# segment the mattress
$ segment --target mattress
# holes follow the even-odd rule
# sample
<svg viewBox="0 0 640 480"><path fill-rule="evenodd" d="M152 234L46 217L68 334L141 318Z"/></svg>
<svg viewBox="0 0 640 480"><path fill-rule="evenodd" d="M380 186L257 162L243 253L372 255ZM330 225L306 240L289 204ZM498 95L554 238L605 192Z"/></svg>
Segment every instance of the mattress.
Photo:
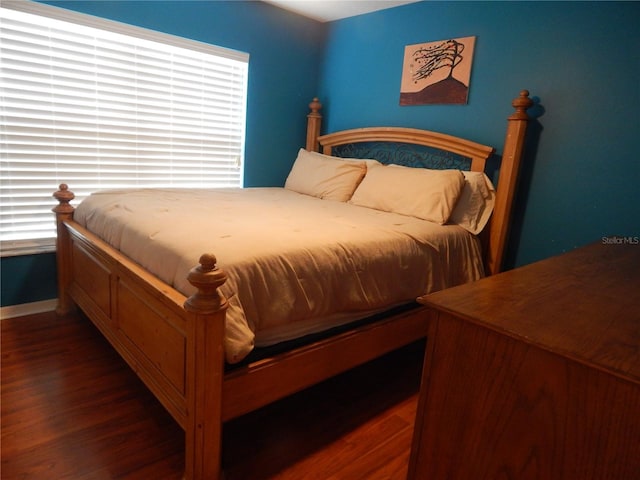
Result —
<svg viewBox="0 0 640 480"><path fill-rule="evenodd" d="M213 253L228 279L220 289L229 302L226 318L225 353L228 363L240 362L255 346L266 346L337 326L413 300L420 295L482 278L483 274L481 248L477 238L457 225L440 225L412 217L356 206L349 203L321 199L280 188L239 188L206 190L166 189L113 190L94 193L80 203L73 216L77 222L186 296L196 292L186 277L203 253Z"/></svg>

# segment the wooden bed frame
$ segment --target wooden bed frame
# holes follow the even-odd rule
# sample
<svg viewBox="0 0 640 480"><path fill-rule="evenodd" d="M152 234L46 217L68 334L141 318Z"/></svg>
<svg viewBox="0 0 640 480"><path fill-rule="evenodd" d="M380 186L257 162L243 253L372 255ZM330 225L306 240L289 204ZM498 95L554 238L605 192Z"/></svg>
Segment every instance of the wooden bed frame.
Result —
<svg viewBox="0 0 640 480"><path fill-rule="evenodd" d="M63 184L53 196L60 202L54 209L57 222L58 314L66 314L77 306L88 316L185 431L185 479L221 479L221 431L223 422L253 410L424 337L428 331L422 306L262 360L225 372L223 346L226 300L217 289L226 281L225 273L217 267L215 255L202 254L199 265L191 270L188 279L197 289L197 293L188 298L154 276L74 221L73 193ZM509 118L493 216L484 238L486 269L489 275L500 271L528 118L526 111L532 104L527 91L522 91L513 104L515 111ZM494 153L493 148L437 133L405 128L364 128L320 136L320 103L314 98L308 118L307 150L329 152L335 145L374 140L415 143L453 151L472 159L472 170L483 171L485 161Z"/></svg>

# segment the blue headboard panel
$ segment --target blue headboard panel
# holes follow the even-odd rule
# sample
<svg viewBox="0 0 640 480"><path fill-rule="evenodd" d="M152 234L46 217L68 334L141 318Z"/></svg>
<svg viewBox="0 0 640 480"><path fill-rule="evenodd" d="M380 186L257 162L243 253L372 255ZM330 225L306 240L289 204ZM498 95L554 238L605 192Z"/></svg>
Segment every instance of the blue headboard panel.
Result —
<svg viewBox="0 0 640 480"><path fill-rule="evenodd" d="M394 164L412 167L435 169L447 169L470 170L471 166L471 158L459 154L422 145L394 142L372 142L352 143L339 145L332 147L332 155L344 158L375 159L384 164Z"/></svg>
<svg viewBox="0 0 640 480"><path fill-rule="evenodd" d="M494 153L494 148L442 133L410 128L394 127L367 127L336 132L318 137L317 141L321 147L322 153L349 158L365 158L374 159L386 164L393 163L408 166L438 169L452 169L484 171L487 159Z"/></svg>

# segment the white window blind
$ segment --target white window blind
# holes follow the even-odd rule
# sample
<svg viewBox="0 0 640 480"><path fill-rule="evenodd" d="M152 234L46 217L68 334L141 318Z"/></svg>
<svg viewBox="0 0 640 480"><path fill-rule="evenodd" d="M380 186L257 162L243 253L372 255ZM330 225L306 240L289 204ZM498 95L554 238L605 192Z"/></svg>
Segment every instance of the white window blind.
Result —
<svg viewBox="0 0 640 480"><path fill-rule="evenodd" d="M75 204L94 190L133 187L225 187L242 185L248 58L246 54L31 2L13 2L4 0L0 9L1 91L1 144L0 237L3 255L25 253L24 246L51 248L55 234L55 222L51 209L56 203L52 196L60 183L67 183L76 196Z"/></svg>

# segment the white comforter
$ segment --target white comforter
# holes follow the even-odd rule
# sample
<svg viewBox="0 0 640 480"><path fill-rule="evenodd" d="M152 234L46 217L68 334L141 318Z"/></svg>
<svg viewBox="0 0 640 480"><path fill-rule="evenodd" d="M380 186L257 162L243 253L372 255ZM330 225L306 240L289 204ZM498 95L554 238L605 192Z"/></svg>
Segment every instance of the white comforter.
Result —
<svg viewBox="0 0 640 480"><path fill-rule="evenodd" d="M228 278L221 290L228 300L225 349L227 362L239 362L257 345L267 345L331 327L416 298L422 294L480 278L484 274L478 240L458 226L443 226L414 218L317 198L278 188L205 190L157 189L124 190L95 193L83 201L74 212L75 220L187 296L196 291L185 278L202 253L214 253Z"/></svg>

